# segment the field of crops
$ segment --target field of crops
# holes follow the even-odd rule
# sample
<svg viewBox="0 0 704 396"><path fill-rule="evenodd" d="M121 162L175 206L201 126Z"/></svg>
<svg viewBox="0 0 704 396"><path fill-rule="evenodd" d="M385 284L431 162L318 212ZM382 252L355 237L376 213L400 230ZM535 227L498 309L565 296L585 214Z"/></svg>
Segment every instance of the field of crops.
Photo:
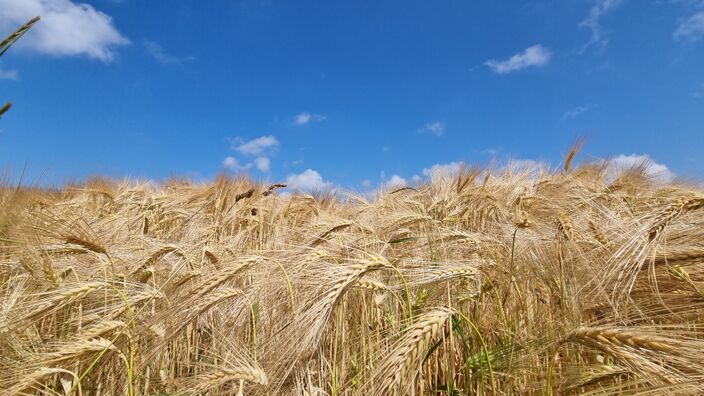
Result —
<svg viewBox="0 0 704 396"><path fill-rule="evenodd" d="M207 185L178 180L161 183L97 180L56 190L4 187L0 194L0 384L1 394L104 395L242 394L247 395L327 395L704 394L704 191L692 185L652 181L642 166L607 177L605 164L570 165L570 159L561 169L541 172L517 169L465 169L455 175L439 174L421 185L366 194L338 191L314 194L282 194L279 186L223 177Z"/></svg>

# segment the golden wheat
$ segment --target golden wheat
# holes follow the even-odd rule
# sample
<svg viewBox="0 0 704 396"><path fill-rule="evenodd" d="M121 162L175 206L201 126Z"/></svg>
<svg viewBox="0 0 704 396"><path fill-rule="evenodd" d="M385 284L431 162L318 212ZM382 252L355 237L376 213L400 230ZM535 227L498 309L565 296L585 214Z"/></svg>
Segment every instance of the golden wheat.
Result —
<svg viewBox="0 0 704 396"><path fill-rule="evenodd" d="M455 174L439 174L415 186L367 195L339 192L279 195L280 183L261 185L245 178L220 177L208 184L175 179L160 183L95 179L58 190L0 187L0 394L129 394L133 396L168 394L314 395L421 394L455 395L632 394L704 394L704 217L704 193L699 186L652 181L642 166L612 176L604 163L575 164L578 144L566 154L562 170L464 168Z"/></svg>

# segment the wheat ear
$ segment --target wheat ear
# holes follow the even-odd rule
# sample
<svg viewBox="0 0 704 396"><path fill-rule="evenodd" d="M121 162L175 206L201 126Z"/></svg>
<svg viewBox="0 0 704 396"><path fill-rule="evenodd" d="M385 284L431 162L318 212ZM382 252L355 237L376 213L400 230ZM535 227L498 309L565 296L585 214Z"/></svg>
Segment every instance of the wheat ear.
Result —
<svg viewBox="0 0 704 396"><path fill-rule="evenodd" d="M695 210L704 207L704 196L698 195L696 196L685 197L677 199L656 216L649 230L649 240L651 241L658 237L667 225L676 218L686 213L691 210Z"/></svg>
<svg viewBox="0 0 704 396"><path fill-rule="evenodd" d="M234 381L240 381L242 380L262 385L268 385L268 378L262 369L249 366L232 366L228 367L222 367L197 375L194 380L186 382L183 387L188 389L178 393L186 395L195 394L201 394L220 387Z"/></svg>
<svg viewBox="0 0 704 396"><path fill-rule="evenodd" d="M369 384L373 389L372 393L376 395L399 394L405 394L415 377L432 341L437 338L449 317L454 313L449 308L436 308L419 316L414 324L407 329L405 334L395 343L392 350L381 362L375 371L373 383Z"/></svg>

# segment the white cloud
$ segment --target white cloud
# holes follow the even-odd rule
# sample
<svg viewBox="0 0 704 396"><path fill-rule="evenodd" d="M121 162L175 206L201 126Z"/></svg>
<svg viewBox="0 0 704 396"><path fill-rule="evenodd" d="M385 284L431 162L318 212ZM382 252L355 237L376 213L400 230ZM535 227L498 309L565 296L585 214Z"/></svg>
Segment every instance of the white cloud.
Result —
<svg viewBox="0 0 704 396"><path fill-rule="evenodd" d="M239 138L237 138L231 143L234 149L244 155L261 156L261 155L275 151L279 145L279 141L273 136L262 136L246 142Z"/></svg>
<svg viewBox="0 0 704 396"><path fill-rule="evenodd" d="M222 164L226 169L237 172L238 171L242 171L247 169L252 165L250 164L242 165L237 158L231 156L228 156L223 160Z"/></svg>
<svg viewBox="0 0 704 396"><path fill-rule="evenodd" d="M593 6L591 8L588 17L579 24L580 27L585 27L591 30L591 39L582 47L581 52L585 51L592 46L596 46L598 50L603 50L608 44L608 40L601 24L601 19L607 14L622 4L624 0L594 0Z"/></svg>
<svg viewBox="0 0 704 396"><path fill-rule="evenodd" d="M174 56L166 51L162 46L155 42L148 40L143 41L143 45L148 53L158 62L165 65L172 64L181 64L187 61L191 61L195 59L194 57L181 58Z"/></svg>
<svg viewBox="0 0 704 396"><path fill-rule="evenodd" d="M19 79L19 75L17 71L15 70L4 70L0 69L0 80L11 80L18 81Z"/></svg>
<svg viewBox="0 0 704 396"><path fill-rule="evenodd" d="M322 121L327 120L325 116L317 114L312 114L305 112L295 115L293 120L293 124L298 126L305 125L313 121Z"/></svg>
<svg viewBox="0 0 704 396"><path fill-rule="evenodd" d="M501 61L492 59L485 62L485 65L491 68L496 74L505 74L521 70L530 67L542 67L548 64L552 56L551 51L541 45L534 45L515 55L506 60Z"/></svg>
<svg viewBox="0 0 704 396"><path fill-rule="evenodd" d="M224 159L222 165L228 168L233 168L237 166L238 164L238 162L236 158L229 156Z"/></svg>
<svg viewBox="0 0 704 396"><path fill-rule="evenodd" d="M398 175L394 174L389 178L390 179L383 183L384 187L389 188L396 188L403 187L407 185L407 180L402 177Z"/></svg>
<svg viewBox="0 0 704 396"><path fill-rule="evenodd" d="M11 32L35 16L43 17L22 39L18 41L17 45L42 53L58 56L86 56L106 62L113 60L115 48L130 42L116 29L110 16L97 10L93 6L83 3L75 3L70 0L0 0L0 30L4 32Z"/></svg>
<svg viewBox="0 0 704 396"><path fill-rule="evenodd" d="M597 105L591 104L587 104L585 105L581 105L574 108L565 112L562 116L561 118L562 120L573 119L587 112L588 111L597 107Z"/></svg>
<svg viewBox="0 0 704 396"><path fill-rule="evenodd" d="M422 170L422 174L427 177L452 176L458 173L461 169L465 167L465 163L462 161L453 162L441 164L435 164L429 168L425 168Z"/></svg>
<svg viewBox="0 0 704 396"><path fill-rule="evenodd" d="M294 118L294 124L298 125L302 125L306 124L310 121L311 117L312 116L308 113L303 113L296 115Z"/></svg>
<svg viewBox="0 0 704 396"><path fill-rule="evenodd" d="M418 133L423 134L428 134L433 135L439 137L443 136L445 128L445 124L441 122L434 122L425 124L422 128L418 129Z"/></svg>
<svg viewBox="0 0 704 396"><path fill-rule="evenodd" d="M332 183L325 181L317 171L310 169L308 169L299 174L289 174L286 179L286 183L289 189L308 191L323 190L331 187Z"/></svg>
<svg viewBox="0 0 704 396"><path fill-rule="evenodd" d="M270 159L266 157L257 157L254 161L256 168L262 172L269 172L270 168Z"/></svg>
<svg viewBox="0 0 704 396"><path fill-rule="evenodd" d="M656 180L664 182L668 182L673 180L675 176L673 172L665 165L654 161L648 154L636 155L638 154L625 155L621 154L609 160L606 172L607 179L612 180L616 179L622 172L635 167L645 167L646 171L646 175Z"/></svg>
<svg viewBox="0 0 704 396"><path fill-rule="evenodd" d="M704 37L704 10L702 10L679 23L677 28L673 34L674 38L680 40L684 39L692 41L698 41Z"/></svg>

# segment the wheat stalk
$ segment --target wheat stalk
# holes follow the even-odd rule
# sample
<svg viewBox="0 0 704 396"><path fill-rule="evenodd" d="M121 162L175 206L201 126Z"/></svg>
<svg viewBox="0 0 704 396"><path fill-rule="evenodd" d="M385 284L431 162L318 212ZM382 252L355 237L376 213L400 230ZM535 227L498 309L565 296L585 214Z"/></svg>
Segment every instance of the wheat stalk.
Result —
<svg viewBox="0 0 704 396"><path fill-rule="evenodd" d="M648 236L651 241L658 237L667 225L675 219L691 210L695 210L704 207L704 196L698 196L683 197L676 200L669 205L654 218L653 222L648 231Z"/></svg>
<svg viewBox="0 0 704 396"><path fill-rule="evenodd" d="M394 345L391 350L378 365L373 374L373 380L369 385L369 391L376 395L399 394L405 394L407 389L415 378L420 369L420 365L432 341L436 339L453 311L446 308L435 308L418 317L416 321L407 329L402 337Z"/></svg>
<svg viewBox="0 0 704 396"><path fill-rule="evenodd" d="M639 334L627 329L599 327L580 327L570 332L564 340L578 342L598 348L611 350L618 348L645 349L670 354L677 354L679 350L683 347L683 343L667 338L658 336Z"/></svg>
<svg viewBox="0 0 704 396"><path fill-rule="evenodd" d="M102 353L106 351L115 351L117 349L111 341L104 338L96 338L79 340L68 344L62 345L54 351L44 354L41 358L44 365L54 365L67 360L86 358L93 354Z"/></svg>
<svg viewBox="0 0 704 396"><path fill-rule="evenodd" d="M237 262L236 264L217 272L197 286L192 293L193 299L199 299L204 296L217 287L230 280L236 277L243 272L249 269L262 260L260 257L248 257Z"/></svg>
<svg viewBox="0 0 704 396"><path fill-rule="evenodd" d="M109 285L104 282L89 282L72 288L62 289L43 295L38 307L34 309L17 320L15 326L19 328L26 326L31 322L48 315L70 304L78 301L90 294L98 290L105 288Z"/></svg>
<svg viewBox="0 0 704 396"><path fill-rule="evenodd" d="M228 366L217 368L208 372L197 375L195 379L184 383L182 387L187 389L177 393L186 395L195 394L201 394L205 392L219 388L229 383L236 381L245 381L266 386L268 383L268 379L265 373L259 368L247 366Z"/></svg>

